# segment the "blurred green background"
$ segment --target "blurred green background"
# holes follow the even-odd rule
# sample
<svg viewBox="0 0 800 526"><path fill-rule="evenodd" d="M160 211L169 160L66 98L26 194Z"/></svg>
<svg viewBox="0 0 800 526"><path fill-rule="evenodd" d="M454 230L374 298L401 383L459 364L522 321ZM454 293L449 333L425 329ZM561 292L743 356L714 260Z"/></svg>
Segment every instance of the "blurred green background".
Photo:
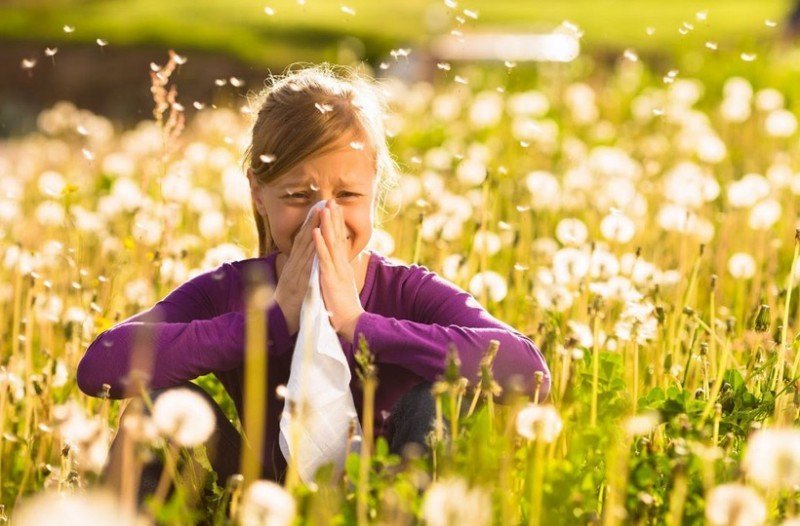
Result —
<svg viewBox="0 0 800 526"><path fill-rule="evenodd" d="M466 33L487 31L537 33L550 31L567 19L583 31L581 54L608 63L618 59L625 49L633 49L641 58L666 70L679 65L684 56L708 55L707 41L715 42L719 54L751 52L786 38L788 16L795 4L789 0L669 0L562 0L558 1L482 0L415 0L393 1L361 0L165 0L11 0L0 4L0 137L32 130L34 114L62 99L128 123L149 115L149 62L164 63L169 48L189 57L179 76L183 96L213 103L226 93L214 81L233 76L242 79L241 92L261 86L269 71L280 72L288 64L300 61L367 62L378 72L381 61L400 68L407 59L392 59L391 49L412 48L412 63L418 61L434 38L457 30ZM425 65L414 64L411 76L422 77L436 69L430 57ZM45 48L57 48L55 56L47 56ZM24 68L23 60L35 66Z"/></svg>

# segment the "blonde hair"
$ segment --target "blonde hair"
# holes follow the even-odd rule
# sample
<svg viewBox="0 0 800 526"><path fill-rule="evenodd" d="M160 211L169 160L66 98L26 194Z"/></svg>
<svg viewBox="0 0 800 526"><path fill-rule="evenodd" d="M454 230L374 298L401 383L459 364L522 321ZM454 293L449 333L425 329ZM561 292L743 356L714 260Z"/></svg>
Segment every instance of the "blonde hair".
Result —
<svg viewBox="0 0 800 526"><path fill-rule="evenodd" d="M282 76L270 76L271 83L253 98L249 105L255 118L252 129L252 140L244 155L244 167L251 170L259 185L272 182L308 158L329 152L338 140L349 132L374 153L378 188L378 208L382 217L384 201L389 189L397 183L398 168L389 151L384 130L383 120L387 107L386 101L376 82L348 67L323 63L318 65L295 64L287 68ZM259 239L259 257L263 257L276 249L265 218L261 217L253 202L253 212ZM292 67L299 65L302 69L292 71Z"/></svg>

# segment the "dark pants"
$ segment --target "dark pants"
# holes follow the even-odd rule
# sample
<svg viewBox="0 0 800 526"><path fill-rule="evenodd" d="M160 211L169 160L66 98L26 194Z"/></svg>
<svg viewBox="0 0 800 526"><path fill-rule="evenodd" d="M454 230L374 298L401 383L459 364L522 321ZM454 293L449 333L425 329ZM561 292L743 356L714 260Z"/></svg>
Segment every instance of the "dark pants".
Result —
<svg viewBox="0 0 800 526"><path fill-rule="evenodd" d="M427 454L430 450L426 437L432 430L435 418L435 402L431 391L432 383L423 381L404 393L395 404L387 421L388 429L387 434L391 453L402 455L405 448L410 445L420 453ZM214 411L216 422L215 429L208 442L208 454L211 465L217 475L217 483L223 487L231 475L241 472L239 468L242 443L241 436L219 406L207 392L196 384L188 382L175 387L153 390L149 392L150 398L154 401L167 390L177 388L188 388L204 397ZM102 476L103 481L113 486L119 486L120 478L127 476L120 468L123 429L121 428L111 445L110 461ZM142 503L145 497L154 493L164 465L159 459L154 459L144 464L138 494L138 503ZM264 466L262 475L273 472L270 466ZM126 418L127 409L122 413L122 419Z"/></svg>

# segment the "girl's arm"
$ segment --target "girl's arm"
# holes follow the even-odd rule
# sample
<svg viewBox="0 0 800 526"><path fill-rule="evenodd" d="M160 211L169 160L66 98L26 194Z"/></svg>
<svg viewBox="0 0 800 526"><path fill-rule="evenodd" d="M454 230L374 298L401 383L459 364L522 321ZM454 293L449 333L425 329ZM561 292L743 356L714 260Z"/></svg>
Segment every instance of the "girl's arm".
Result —
<svg viewBox="0 0 800 526"><path fill-rule="evenodd" d="M403 286L402 300L407 312L412 312L414 321L382 316L368 311L360 315L355 332L357 344L359 333L363 333L370 349L374 352L376 362L401 365L423 378L433 382L444 370L449 342L455 343L461 363L461 373L475 386L480 370L480 362L493 338L501 343L492 368L496 381L506 390L515 375L522 381L525 392L532 395L534 391L534 373L540 371L544 373L539 399L544 399L550 390L550 373L543 356L537 346L528 338L510 326L493 317L468 293L423 267L411 267L416 269Z"/></svg>
<svg viewBox="0 0 800 526"><path fill-rule="evenodd" d="M236 269L228 263L217 270L200 275L178 287L150 309L125 320L97 336L86 352L77 369L77 382L80 389L88 395L97 396L101 393L103 384L111 385L110 397L115 399L138 395L132 388L129 381L132 359L137 363L136 369L144 369L149 378L148 387L154 389L173 386L209 373L234 369L243 363L245 314L237 311L219 313L220 307L226 305ZM273 301L267 311L269 354L275 356L288 352L294 347L293 337L289 335L285 318L277 303ZM152 364L147 368L148 353Z"/></svg>

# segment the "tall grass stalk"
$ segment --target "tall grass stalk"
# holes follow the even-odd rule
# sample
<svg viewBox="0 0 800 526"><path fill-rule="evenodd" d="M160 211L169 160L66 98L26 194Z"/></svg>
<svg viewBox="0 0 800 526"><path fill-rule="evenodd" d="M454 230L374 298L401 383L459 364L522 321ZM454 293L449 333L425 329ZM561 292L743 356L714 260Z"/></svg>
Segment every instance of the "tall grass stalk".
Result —
<svg viewBox="0 0 800 526"><path fill-rule="evenodd" d="M259 285L251 292L247 305L245 327L244 394L244 431L249 447L243 447L241 453L241 467L245 487L261 477L261 455L263 451L268 382L268 354L267 343L268 333L266 312L270 299L270 289L264 285Z"/></svg>
<svg viewBox="0 0 800 526"><path fill-rule="evenodd" d="M358 489L357 494L357 518L359 526L368 525L368 504L369 478L374 437L374 403L377 386L377 370L374 364L374 359L367 345L365 337L360 333L358 349L355 358L359 366L358 375L362 383L363 393L362 426L363 436L360 453Z"/></svg>

